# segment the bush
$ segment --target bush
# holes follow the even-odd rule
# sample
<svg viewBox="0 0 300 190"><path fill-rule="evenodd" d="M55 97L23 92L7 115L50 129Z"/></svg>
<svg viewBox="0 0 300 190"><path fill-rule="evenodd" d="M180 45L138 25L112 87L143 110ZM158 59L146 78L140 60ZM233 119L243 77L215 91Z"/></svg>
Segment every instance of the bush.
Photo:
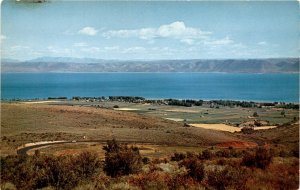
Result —
<svg viewBox="0 0 300 190"><path fill-rule="evenodd" d="M239 168L231 167L228 166L223 169L215 169L211 171L208 172L207 181L208 185L209 185L214 188L219 190L232 189L245 189L247 177L246 174L247 173L243 168Z"/></svg>
<svg viewBox="0 0 300 190"><path fill-rule="evenodd" d="M259 117L258 113L256 112L254 112L253 115L253 117Z"/></svg>
<svg viewBox="0 0 300 190"><path fill-rule="evenodd" d="M150 159L147 157L143 157L142 160L143 164L149 164L150 163Z"/></svg>
<svg viewBox="0 0 300 190"><path fill-rule="evenodd" d="M256 166L259 168L263 169L265 168L271 163L272 159L272 155L270 151L271 150L268 150L264 148L258 148L255 155L256 162Z"/></svg>
<svg viewBox="0 0 300 190"><path fill-rule="evenodd" d="M292 155L295 157L299 158L299 147L297 147L293 148L290 152L291 152L291 156Z"/></svg>
<svg viewBox="0 0 300 190"><path fill-rule="evenodd" d="M157 172L158 171L154 172L148 173L143 174L133 175L129 177L129 183L134 186L139 187L138 189L146 190L149 189L154 189L152 190L161 189L168 189L167 184L168 179L169 181L170 176L169 174L161 172Z"/></svg>
<svg viewBox="0 0 300 190"><path fill-rule="evenodd" d="M256 165L256 163L255 154L247 152L246 152L243 157L241 164L242 165L249 167L255 167Z"/></svg>
<svg viewBox="0 0 300 190"><path fill-rule="evenodd" d="M74 160L72 164L76 168L76 172L80 175L82 179L88 179L92 177L96 174L99 169L101 165L100 161L97 154L90 152L86 151L84 152L83 152L73 159Z"/></svg>
<svg viewBox="0 0 300 190"><path fill-rule="evenodd" d="M188 175L189 176L196 180L200 182L205 176L205 172L203 163L201 161L194 157L195 158L190 158L183 160L180 164L180 166L184 166L187 169Z"/></svg>
<svg viewBox="0 0 300 190"><path fill-rule="evenodd" d="M176 151L172 157L171 155L171 161L180 161L186 158L186 155L183 153L176 153Z"/></svg>
<svg viewBox="0 0 300 190"><path fill-rule="evenodd" d="M113 108L119 108L119 106L118 105L114 105Z"/></svg>
<svg viewBox="0 0 300 190"><path fill-rule="evenodd" d="M199 158L204 160L208 160L212 158L213 156L213 154L207 149L203 151L202 154L199 154Z"/></svg>
<svg viewBox="0 0 300 190"><path fill-rule="evenodd" d="M252 134L254 132L254 128L252 127L243 127L241 130L242 133L247 134Z"/></svg>
<svg viewBox="0 0 300 190"><path fill-rule="evenodd" d="M115 140L107 141L107 145L102 148L106 151L105 156L104 170L106 174L112 177L127 175L131 174L136 173L141 169L141 163L142 159L140 155L139 150L137 147L130 147L130 148L126 145L121 146Z"/></svg>
<svg viewBox="0 0 300 190"><path fill-rule="evenodd" d="M242 160L241 164L250 167L255 167L259 168L264 169L271 163L273 157L271 151L264 148L260 147L256 150L255 154L247 152L244 156Z"/></svg>
<svg viewBox="0 0 300 190"><path fill-rule="evenodd" d="M57 157L40 155L37 150L35 156L9 156L1 159L1 182L11 182L15 185L17 189L40 189L46 187L51 186L57 189L72 189L77 186L80 181L84 180L88 180L92 178L92 176L96 175L98 170L100 167L100 163L96 154L85 152L77 156L63 156Z"/></svg>
<svg viewBox="0 0 300 190"><path fill-rule="evenodd" d="M186 189L205 189L203 188L205 187L201 188L202 187L199 182L197 185L197 182L192 178L186 175L182 174L174 174L176 175L172 175L172 176L167 183L168 183L168 189L174 190L173 189L179 190ZM198 184L198 188L197 186Z"/></svg>
<svg viewBox="0 0 300 190"><path fill-rule="evenodd" d="M281 150L279 153L279 156L282 157L289 157L289 152L285 150Z"/></svg>

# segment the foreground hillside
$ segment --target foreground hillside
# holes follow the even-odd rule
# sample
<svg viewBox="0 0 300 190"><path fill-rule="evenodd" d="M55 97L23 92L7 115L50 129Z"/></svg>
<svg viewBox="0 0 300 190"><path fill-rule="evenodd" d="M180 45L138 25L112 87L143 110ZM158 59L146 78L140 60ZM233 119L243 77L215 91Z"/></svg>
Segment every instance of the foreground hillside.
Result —
<svg viewBox="0 0 300 190"><path fill-rule="evenodd" d="M2 72L214 72L237 73L295 73L299 72L299 60L296 58L261 59L241 59L213 60L168 60L146 61L121 61L111 60L89 59L82 59L58 57L57 58L47 57L43 58L39 58L32 60L21 62L14 60L2 60Z"/></svg>

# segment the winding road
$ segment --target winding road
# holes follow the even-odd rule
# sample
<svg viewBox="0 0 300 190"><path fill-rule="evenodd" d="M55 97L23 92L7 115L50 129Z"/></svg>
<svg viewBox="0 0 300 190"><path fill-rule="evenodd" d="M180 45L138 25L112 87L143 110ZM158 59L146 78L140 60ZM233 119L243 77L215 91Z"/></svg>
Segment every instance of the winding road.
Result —
<svg viewBox="0 0 300 190"><path fill-rule="evenodd" d="M105 143L108 141L106 140L88 140L84 141L68 141L52 142L40 144L38 144L27 146L22 147L17 149L17 154L20 155L28 155L27 152L32 149L39 148L47 146L49 146L61 144L71 144L88 143ZM156 144L152 142L140 141L122 141L118 140L119 143L133 143L150 144ZM159 143L162 144L167 144L165 143ZM38 141L37 143L39 143Z"/></svg>

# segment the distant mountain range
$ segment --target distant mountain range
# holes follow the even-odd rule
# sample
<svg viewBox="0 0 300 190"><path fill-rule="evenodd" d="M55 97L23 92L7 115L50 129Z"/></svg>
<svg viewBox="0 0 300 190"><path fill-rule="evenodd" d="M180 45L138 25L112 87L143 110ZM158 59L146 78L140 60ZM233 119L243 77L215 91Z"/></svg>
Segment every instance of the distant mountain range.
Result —
<svg viewBox="0 0 300 190"><path fill-rule="evenodd" d="M88 58L53 57L43 57L27 61L21 61L10 59L1 59L1 72L213 72L236 73L299 73L299 58L287 58L265 59L235 59L213 60L212 59L206 60L202 59L184 60L153 60L149 61L141 60L142 61L134 60L130 61L118 60L108 60Z"/></svg>

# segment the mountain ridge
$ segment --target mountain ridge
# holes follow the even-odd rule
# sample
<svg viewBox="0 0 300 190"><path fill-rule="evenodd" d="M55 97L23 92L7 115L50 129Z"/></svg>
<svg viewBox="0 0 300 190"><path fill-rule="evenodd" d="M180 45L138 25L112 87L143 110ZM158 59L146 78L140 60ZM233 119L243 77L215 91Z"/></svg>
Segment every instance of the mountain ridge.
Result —
<svg viewBox="0 0 300 190"><path fill-rule="evenodd" d="M12 60L8 61L2 58L1 68L1 72L30 72L34 73L39 72L209 72L236 73L299 73L299 58L280 58L258 59L203 59L169 60L109 60L89 58L54 57L42 57L36 59L25 61L16 61Z"/></svg>

